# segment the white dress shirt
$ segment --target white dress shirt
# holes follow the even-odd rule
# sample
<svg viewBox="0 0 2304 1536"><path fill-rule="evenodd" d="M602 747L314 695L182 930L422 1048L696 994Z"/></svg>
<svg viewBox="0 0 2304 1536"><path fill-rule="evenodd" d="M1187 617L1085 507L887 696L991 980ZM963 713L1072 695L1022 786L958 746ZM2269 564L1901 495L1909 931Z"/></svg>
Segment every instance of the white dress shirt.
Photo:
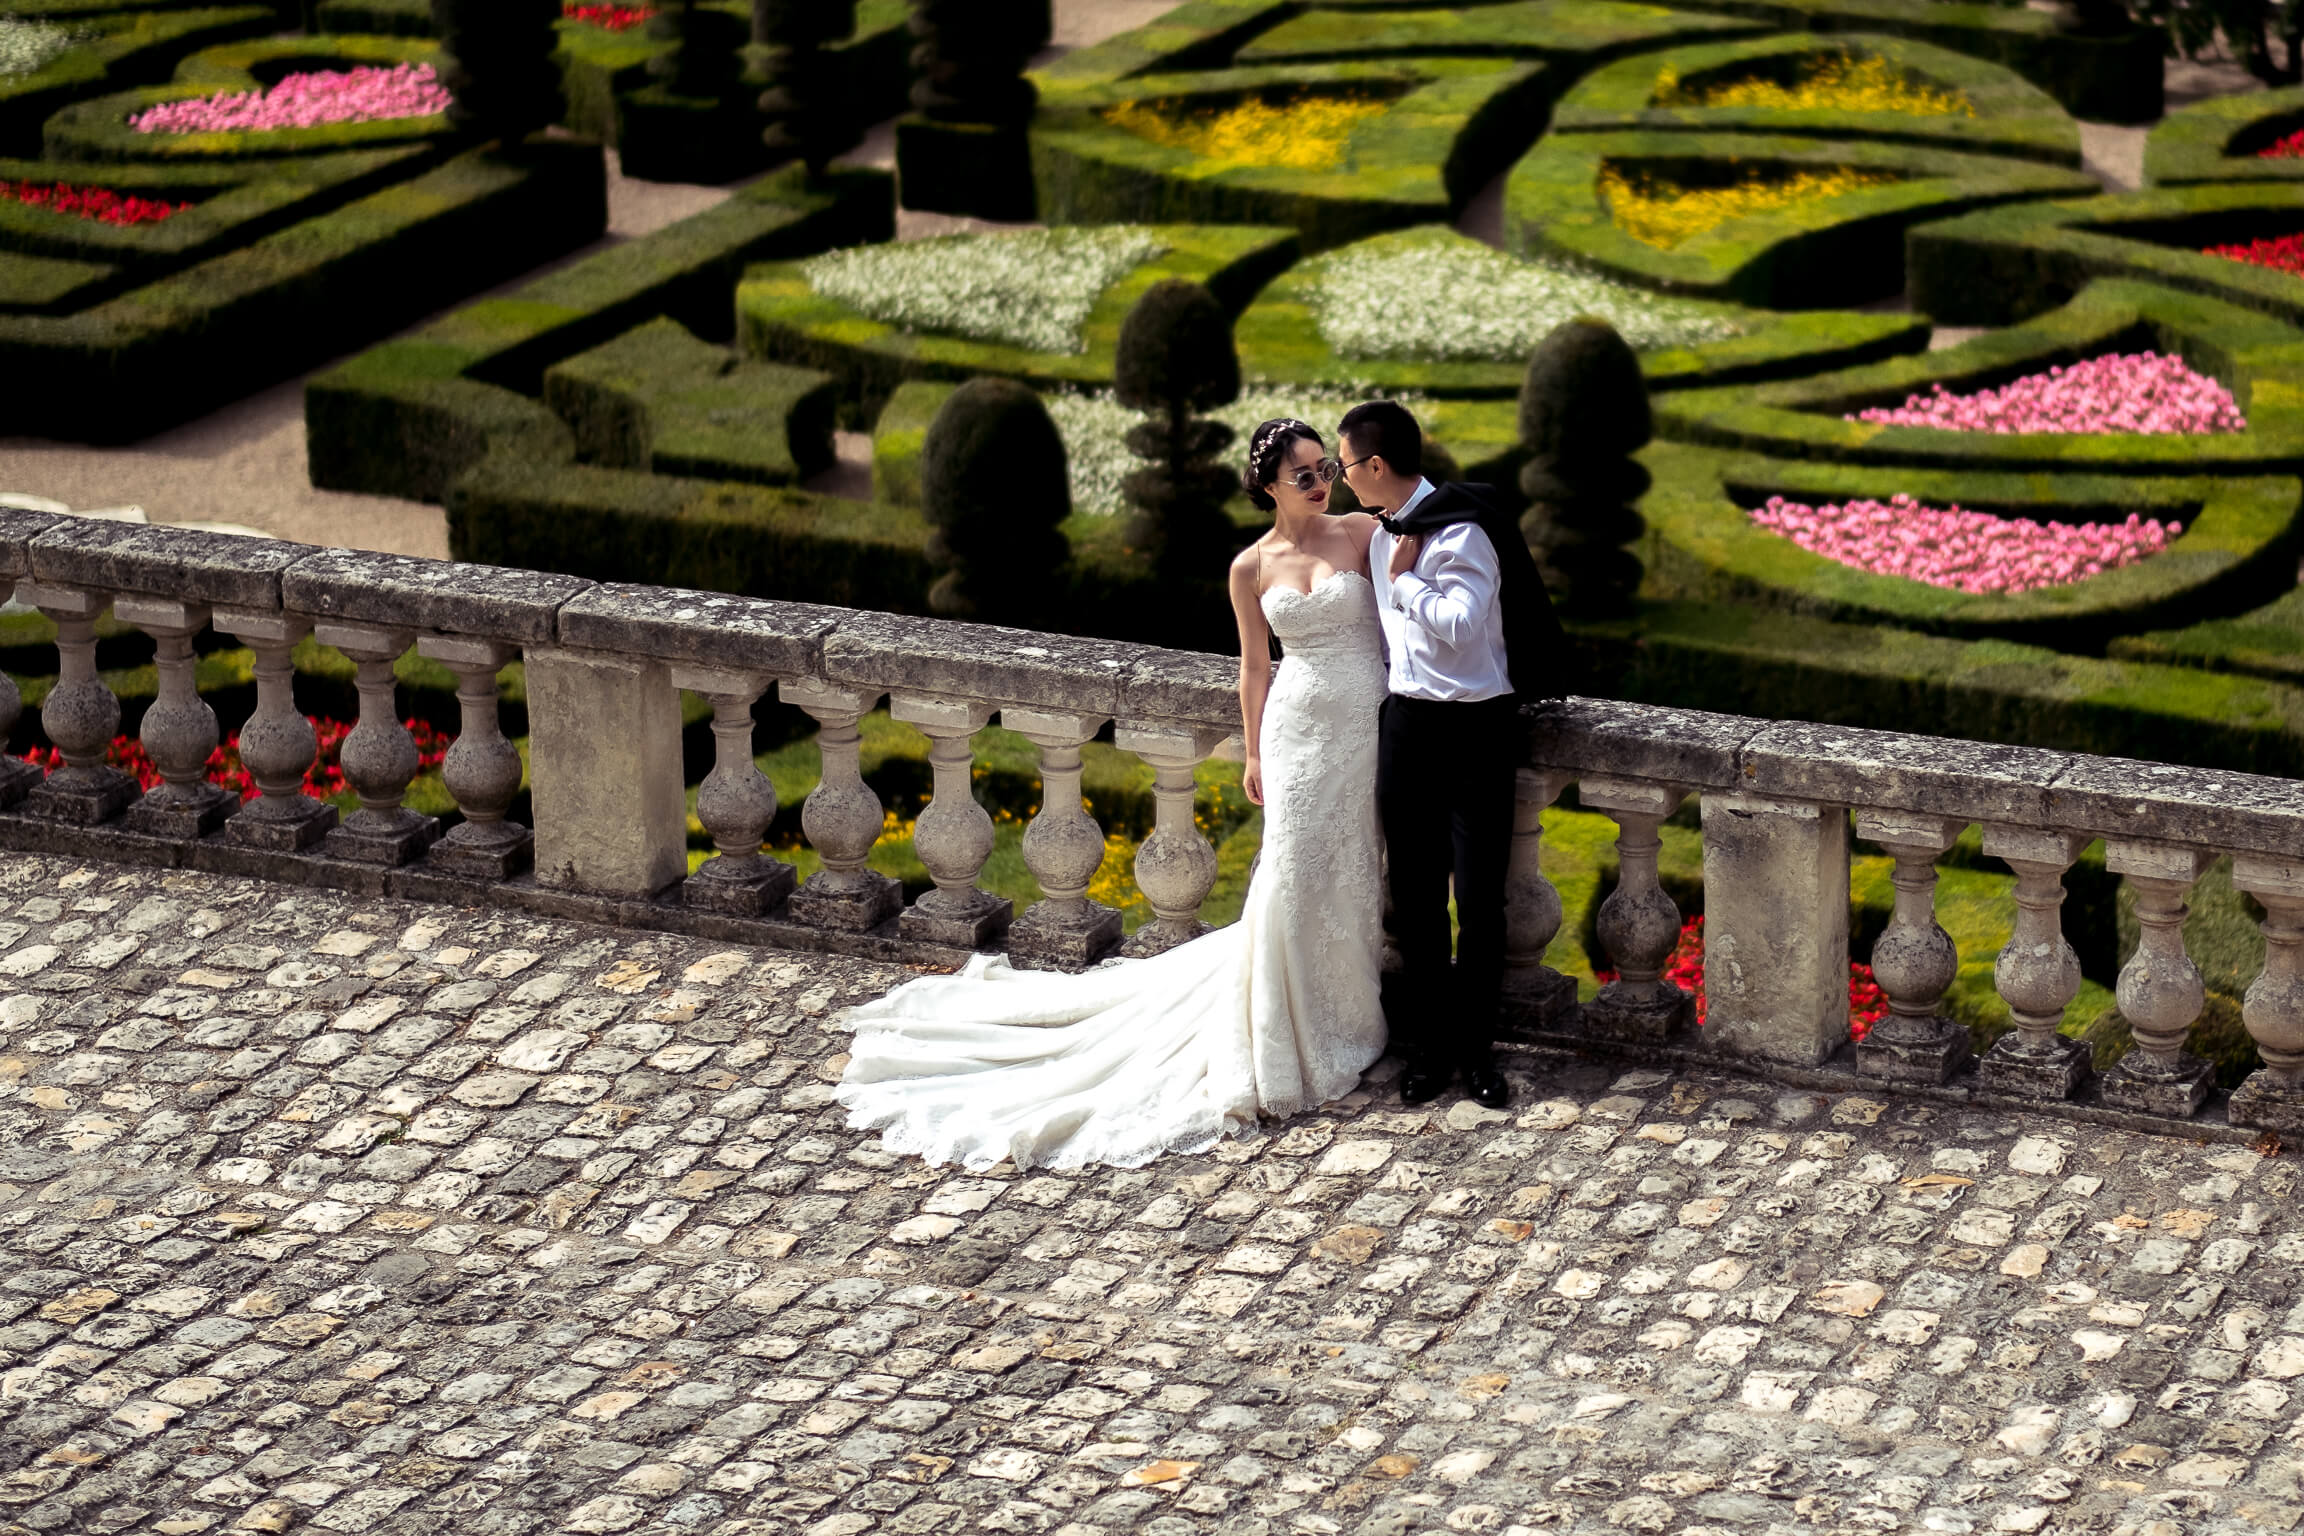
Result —
<svg viewBox="0 0 2304 1536"><path fill-rule="evenodd" d="M1493 543L1476 522L1462 521L1427 534L1412 568L1386 583L1395 537L1379 525L1368 553L1380 600L1379 613L1389 659L1390 692L1433 701L1476 702L1512 693L1499 599L1500 565ZM1434 490L1429 480L1420 480L1416 490L1391 517L1402 520Z"/></svg>

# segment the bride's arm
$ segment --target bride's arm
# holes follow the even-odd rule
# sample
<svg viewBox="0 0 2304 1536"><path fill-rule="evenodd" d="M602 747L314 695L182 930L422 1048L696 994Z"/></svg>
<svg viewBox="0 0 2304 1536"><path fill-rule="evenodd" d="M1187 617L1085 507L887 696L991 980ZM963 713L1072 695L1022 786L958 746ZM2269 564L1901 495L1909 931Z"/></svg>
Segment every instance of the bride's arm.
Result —
<svg viewBox="0 0 2304 1536"><path fill-rule="evenodd" d="M1238 556L1231 566L1229 589L1241 641L1239 685L1245 753L1244 788L1252 804L1264 804L1260 759L1261 721L1271 679L1270 639L1257 588L1259 565L1253 545Z"/></svg>

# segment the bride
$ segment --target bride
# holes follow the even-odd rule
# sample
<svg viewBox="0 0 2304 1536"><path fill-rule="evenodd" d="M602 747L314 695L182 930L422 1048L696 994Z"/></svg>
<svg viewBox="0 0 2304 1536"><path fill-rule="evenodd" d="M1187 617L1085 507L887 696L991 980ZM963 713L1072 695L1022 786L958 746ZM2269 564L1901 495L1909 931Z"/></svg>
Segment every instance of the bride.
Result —
<svg viewBox="0 0 2304 1536"><path fill-rule="evenodd" d="M1265 809L1262 850L1240 921L1159 955L1073 974L1015 970L1000 956L977 954L958 975L924 977L840 1016L856 1033L838 1097L855 1128L882 1130L885 1148L980 1171L1008 1159L1020 1167L1141 1166L1168 1152L1189 1153L1350 1092L1384 1049L1386 1031L1379 1004L1380 888L1375 788L1378 708L1388 688L1366 555L1376 522L1365 514L1327 515L1328 489L1340 470L1312 426L1288 418L1262 423L1252 438L1243 488L1275 525L1232 563L1230 589L1240 634L1246 794ZM1287 651L1276 671L1269 659L1272 634Z"/></svg>

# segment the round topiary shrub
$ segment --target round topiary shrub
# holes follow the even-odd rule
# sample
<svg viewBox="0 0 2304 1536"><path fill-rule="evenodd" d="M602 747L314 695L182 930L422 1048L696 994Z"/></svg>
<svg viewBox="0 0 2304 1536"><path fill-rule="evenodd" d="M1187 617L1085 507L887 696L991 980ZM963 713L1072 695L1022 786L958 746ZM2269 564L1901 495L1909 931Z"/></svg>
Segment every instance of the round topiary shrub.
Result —
<svg viewBox="0 0 2304 1536"><path fill-rule="evenodd" d="M914 0L908 29L918 41L911 58L916 79L911 93L914 107L935 120L1019 126L1028 120L1038 97L1023 72L1032 54L1049 39L1051 10L1046 0Z"/></svg>
<svg viewBox="0 0 2304 1536"><path fill-rule="evenodd" d="M753 39L764 48L761 77L766 88L757 102L766 123L763 138L773 164L796 160L806 165L811 175L821 176L833 156L847 148L854 136L845 130L839 102L844 88L841 72L827 68L823 46L851 34L855 27L854 0L753 0Z"/></svg>
<svg viewBox="0 0 2304 1536"><path fill-rule="evenodd" d="M430 0L434 27L444 46L438 73L455 100L447 115L456 129L511 141L554 124L562 114L560 75L553 58L557 45L555 26L562 12L560 0Z"/></svg>
<svg viewBox="0 0 2304 1536"><path fill-rule="evenodd" d="M1216 459L1236 437L1230 426L1193 414L1235 401L1240 391L1240 372L1231 319L1202 285L1172 278L1149 289L1125 318L1116 350L1115 393L1121 403L1149 414L1150 419L1128 432L1126 446L1149 465L1130 476L1124 487L1135 510L1127 542L1166 579L1207 580L1221 575L1237 543L1224 502L1237 486L1237 472Z"/></svg>
<svg viewBox="0 0 2304 1536"><path fill-rule="evenodd" d="M1519 430L1529 457L1520 484L1531 505L1521 524L1557 605L1565 614L1594 618L1628 613L1642 576L1641 560L1628 548L1646 529L1634 505L1650 486L1650 473L1632 457L1653 435L1647 391L1636 354L1609 323L1582 315L1559 326L1537 345L1519 396Z"/></svg>
<svg viewBox="0 0 2304 1536"><path fill-rule="evenodd" d="M647 36L674 46L649 61L647 68L652 79L674 96L704 99L720 99L739 83L743 69L742 51L748 27L737 15L691 0L656 0L656 14L648 23Z"/></svg>
<svg viewBox="0 0 2304 1536"><path fill-rule="evenodd" d="M1058 596L1070 548L1060 526L1071 513L1067 456L1059 432L1036 393L1010 378L980 377L959 386L941 407L925 435L920 469L923 512L933 528L928 547L930 560L944 569L927 594L932 612L948 617L1026 624L1044 622Z"/></svg>

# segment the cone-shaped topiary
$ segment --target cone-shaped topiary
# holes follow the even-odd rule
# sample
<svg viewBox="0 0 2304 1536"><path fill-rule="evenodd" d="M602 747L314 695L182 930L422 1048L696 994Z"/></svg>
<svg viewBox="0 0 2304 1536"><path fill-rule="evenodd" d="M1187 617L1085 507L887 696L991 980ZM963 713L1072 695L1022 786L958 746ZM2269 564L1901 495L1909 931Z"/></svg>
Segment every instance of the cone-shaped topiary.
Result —
<svg viewBox="0 0 2304 1536"><path fill-rule="evenodd" d="M1520 477L1530 507L1521 524L1559 610L1580 617L1607 617L1629 612L1642 575L1641 560L1628 548L1646 529L1634 505L1650 486L1651 476L1631 455L1651 440L1652 418L1644 379L1635 353L1606 321L1583 315L1559 325L1533 353L1518 401L1522 444L1531 456Z"/></svg>
<svg viewBox="0 0 2304 1536"><path fill-rule="evenodd" d="M430 0L435 31L442 40L441 80L455 98L447 116L458 129L490 137L515 140L557 122L562 112L560 73L554 61L557 38L554 25L561 15L561 0Z"/></svg>
<svg viewBox="0 0 2304 1536"><path fill-rule="evenodd" d="M911 97L916 108L931 118L948 121L1020 126L1029 119L1036 100L1035 88L1022 75L1028 60L1051 36L1050 0L914 0L908 29L918 42L911 57L916 78Z"/></svg>
<svg viewBox="0 0 2304 1536"><path fill-rule="evenodd" d="M979 377L960 386L941 407L926 433L920 468L923 513L933 528L928 547L930 560L944 568L928 594L931 611L943 616L1044 627L1063 588L1061 573L1070 553L1061 525L1071 512L1067 456L1060 434L1037 394L1010 378Z"/></svg>
<svg viewBox="0 0 2304 1536"><path fill-rule="evenodd" d="M1126 434L1127 447L1150 464L1123 482L1135 510L1127 542L1166 579L1211 580L1220 577L1237 544L1234 527L1222 504L1237 486L1237 472L1215 460L1235 439L1231 427L1193 414L1237 399L1241 378L1231 319L1202 285L1172 278L1149 289L1126 316L1118 342L1115 381L1120 403L1148 412L1151 418Z"/></svg>
<svg viewBox="0 0 2304 1536"><path fill-rule="evenodd" d="M722 99L740 82L743 69L742 51L748 29L744 21L735 14L691 0L655 0L656 13L646 26L649 38L674 45L648 62L650 77L674 96L704 99Z"/></svg>
<svg viewBox="0 0 2304 1536"><path fill-rule="evenodd" d="M764 48L761 78L766 87L757 104L766 122L763 138L773 164L798 159L815 176L821 176L833 157L855 141L841 110L845 84L841 71L828 67L823 45L849 36L855 29L854 0L753 0L753 39Z"/></svg>

